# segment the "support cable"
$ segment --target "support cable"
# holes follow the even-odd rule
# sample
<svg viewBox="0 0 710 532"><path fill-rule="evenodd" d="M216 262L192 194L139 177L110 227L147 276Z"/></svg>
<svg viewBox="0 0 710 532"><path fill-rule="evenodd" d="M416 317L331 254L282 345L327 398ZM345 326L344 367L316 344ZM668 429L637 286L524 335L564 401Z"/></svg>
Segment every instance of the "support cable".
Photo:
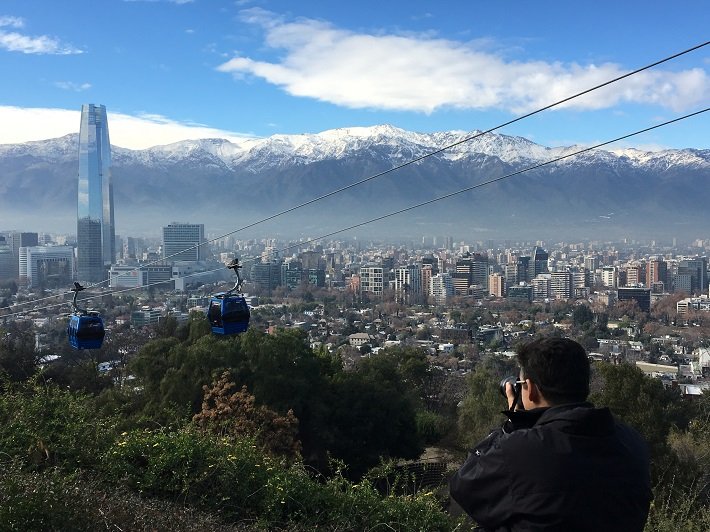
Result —
<svg viewBox="0 0 710 532"><path fill-rule="evenodd" d="M342 187L283 210L224 234L158 260L137 267L131 271L119 274L116 278L128 275L141 268L157 264L185 252L190 251L279 217L333 196L411 165L460 145L471 141L510 125L568 102L602 88L702 48L708 45L710 41L699 44L646 65L612 79L520 116L483 131L474 134L410 160ZM110 275L109 278L100 282L87 285L86 288L92 288L111 281ZM37 299L32 302L44 301L64 294ZM2 310L10 307L0 308Z"/></svg>
<svg viewBox="0 0 710 532"><path fill-rule="evenodd" d="M513 177L599 148L610 144L636 136L710 111L710 106L703 109L630 133L564 155L494 178L476 184L459 190L379 216L289 246L276 250L270 253L281 253L332 236L375 222L425 206ZM84 301L101 297L149 287L172 282L172 279L137 287L133 287L88 297L79 301ZM184 275L183 278L220 271L224 268ZM31 310L35 311L58 307L66 303L59 303ZM0 317L2 319L26 313L30 311L21 311L9 314ZM246 259L244 263L254 262L255 259Z"/></svg>

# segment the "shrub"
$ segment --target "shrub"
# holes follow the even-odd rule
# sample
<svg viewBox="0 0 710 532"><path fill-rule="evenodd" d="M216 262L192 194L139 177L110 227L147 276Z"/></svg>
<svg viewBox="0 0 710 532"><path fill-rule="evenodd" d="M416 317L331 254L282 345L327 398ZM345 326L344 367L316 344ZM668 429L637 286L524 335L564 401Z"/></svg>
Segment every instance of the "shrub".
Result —
<svg viewBox="0 0 710 532"><path fill-rule="evenodd" d="M434 444L440 441L448 432L451 424L444 416L427 410L420 410L416 412L416 421L417 431L425 444Z"/></svg>
<svg viewBox="0 0 710 532"><path fill-rule="evenodd" d="M78 467L92 467L103 450L114 440L118 418L100 416L94 402L90 397L63 390L51 385L30 384L13 386L0 395L0 448L6 454L21 461L26 466L58 465L70 469Z"/></svg>
<svg viewBox="0 0 710 532"><path fill-rule="evenodd" d="M242 386L241 390L235 391L236 385L231 379L230 373L226 371L210 386L203 386L204 396L201 412L193 416L193 421L202 429L221 435L239 438L249 437L254 438L262 449L272 456L283 456L293 459L300 457L301 444L297 437L298 429L298 420L290 409L284 417L263 405L257 406L253 395L249 394L246 386Z"/></svg>
<svg viewBox="0 0 710 532"><path fill-rule="evenodd" d="M174 532L229 532L246 529L245 525L237 527L221 524L217 518L171 502L154 499L145 499L127 490L106 485L100 481L87 475L67 475L57 468L49 468L42 471L28 472L22 470L18 463L10 463L0 471L0 529L7 532L48 531L75 531L118 530L144 531L167 530Z"/></svg>
<svg viewBox="0 0 710 532"><path fill-rule="evenodd" d="M135 431L123 433L103 457L102 468L108 480L122 483L145 496L178 500L200 507L217 509L231 518L238 519L258 516L263 507L263 495L270 473L266 468L274 468L271 462L251 440L236 441L218 438L188 428L177 432L153 431Z"/></svg>
<svg viewBox="0 0 710 532"><path fill-rule="evenodd" d="M219 438L189 428L176 432L135 431L124 433L103 458L102 467L107 478L147 496L172 500L217 513L229 522L253 520L262 528L311 529L365 530L384 525L394 530L451 530L457 524L441 511L433 495L424 493L406 497L381 497L370 481L352 484L338 474L330 480L319 482L311 478L300 464L287 464L270 457L260 450L254 441Z"/></svg>
<svg viewBox="0 0 710 532"><path fill-rule="evenodd" d="M705 532L710 530L710 508L705 501L698 500L706 486L698 485L693 486L677 487L670 485L663 489L657 488L655 492L655 499L652 504L645 530L645 532Z"/></svg>
<svg viewBox="0 0 710 532"><path fill-rule="evenodd" d="M0 470L0 522L3 530L16 531L41 530L45 531L64 530L88 530L90 521L86 513L70 504L74 494L71 483L66 481L55 468L42 474L22 472L19 462L7 465Z"/></svg>

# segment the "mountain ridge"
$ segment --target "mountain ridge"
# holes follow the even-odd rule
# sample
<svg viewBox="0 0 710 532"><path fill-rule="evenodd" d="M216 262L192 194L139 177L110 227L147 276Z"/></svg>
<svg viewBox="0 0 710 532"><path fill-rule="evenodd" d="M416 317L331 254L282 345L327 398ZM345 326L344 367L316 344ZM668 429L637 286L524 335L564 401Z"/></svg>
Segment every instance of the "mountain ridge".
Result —
<svg viewBox="0 0 710 532"><path fill-rule="evenodd" d="M174 218L176 209L196 223L212 225L219 229L250 222L418 158L422 160L303 210L284 225L273 224L264 230L285 231L332 227L334 222L350 223L389 212L517 171L580 150L580 146L545 147L522 137L491 133L466 141L481 132L454 131L430 133L411 132L389 125L343 128L312 134L275 136L232 143L225 139L186 140L136 151L113 145L112 153L117 225L132 231L145 224L164 225ZM423 225L463 224L464 228L485 225L487 231L498 234L518 230L557 231L574 228L576 233L590 232L603 222L606 230L633 233L639 223L649 232L708 222L706 181L710 174L710 150L696 149L649 151L627 148L608 151L594 150L485 187L451 200L440 210L436 205L411 215ZM63 221L53 223L70 230L75 223L78 135L12 145L0 145L0 210L19 220L36 212ZM412 224L392 219L390 227L402 231L414 230ZM622 212L611 222L601 218L601 212ZM0 215L0 226L16 226ZM527 217L532 223L517 223Z"/></svg>

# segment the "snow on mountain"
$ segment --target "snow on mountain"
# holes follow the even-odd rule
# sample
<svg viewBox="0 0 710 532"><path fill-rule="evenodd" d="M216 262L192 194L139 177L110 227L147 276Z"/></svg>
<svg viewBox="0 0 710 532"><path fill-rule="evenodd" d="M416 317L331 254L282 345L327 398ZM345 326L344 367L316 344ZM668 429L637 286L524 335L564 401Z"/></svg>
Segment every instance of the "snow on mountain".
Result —
<svg viewBox="0 0 710 532"><path fill-rule="evenodd" d="M625 158L633 164L639 166L664 166L669 167L674 165L691 166L702 166L710 160L708 156L709 150L696 150L692 149L678 150L643 151L632 148L619 150L613 150L611 153L621 158Z"/></svg>
<svg viewBox="0 0 710 532"><path fill-rule="evenodd" d="M164 167L183 162L234 171L240 168L249 172L259 172L269 168L304 165L321 161L345 159L352 156L366 154L387 159L395 165L442 150L432 157L448 161L465 161L482 155L495 158L516 168L537 164L578 151L582 146L545 147L522 137L490 133L455 131L428 133L411 132L389 125L378 125L370 127L354 127L334 129L312 134L285 135L279 134L264 138L245 139L237 143L218 138L212 139L186 140L166 145L156 146L143 150L131 150L114 146L113 151L114 162L124 164L139 164L158 167ZM586 165L603 163L612 166L629 165L635 168L651 168L658 171L679 166L710 168L709 150L675 150L649 151L627 148L608 151L600 149L561 161L557 165ZM10 145L0 145L0 157L29 157L54 160L75 158L78 147L78 134L70 134L61 138Z"/></svg>
<svg viewBox="0 0 710 532"><path fill-rule="evenodd" d="M288 223L288 227L329 223L334 218L345 224L358 222L370 210L384 212L431 199L435 194L448 192L579 151L583 146L546 147L521 137L476 131L410 132L388 125L334 129L317 133L244 139L234 143L221 138L188 140L136 151L113 145L115 198L124 219L139 225L163 223L179 212L203 223L225 224L224 211L235 217L262 216L262 209L283 209L409 161L437 152L403 172L395 172L318 204L318 208ZM578 227L581 233L587 230L588 220L598 220L598 209L624 213L626 225L618 225L618 231L635 231L641 220L645 230L670 230L676 222L700 226L708 220L706 184L710 171L710 150L695 149L652 151L628 149L594 150L480 189L476 193L451 199L443 211L436 208L417 214L419 223L443 223L447 216L455 216L456 223L488 221L498 232L532 230L531 223L538 223L538 229ZM66 221L75 216L78 134L59 138L0 147L0 221L19 220L18 216L51 213ZM406 220L401 227L410 230Z"/></svg>

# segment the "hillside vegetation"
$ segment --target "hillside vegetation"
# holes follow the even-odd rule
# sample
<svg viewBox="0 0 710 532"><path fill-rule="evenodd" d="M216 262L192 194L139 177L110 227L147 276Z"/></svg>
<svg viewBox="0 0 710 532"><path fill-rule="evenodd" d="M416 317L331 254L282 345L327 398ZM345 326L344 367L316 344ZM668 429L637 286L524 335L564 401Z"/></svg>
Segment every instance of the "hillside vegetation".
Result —
<svg viewBox="0 0 710 532"><path fill-rule="evenodd" d="M501 422L497 382L510 368L504 361L484 360L468 380L465 400L458 409L446 398L446 380L428 364L425 354L413 348L390 349L364 359L349 372L329 353L311 351L302 334L288 330L268 335L251 330L237 338L212 337L204 320L195 319L145 344L129 362L130 379L111 380L99 376L92 360L80 361L74 368L35 368L33 346L16 330L3 331L0 347L0 525L1 530L380 530L463 530L472 525L449 515L446 486L423 486L402 464L419 458L426 444L437 443L463 459L465 449L482 432ZM710 400L690 404L630 366L596 366L594 401L607 405L642 432L652 447L656 495L648 531L709 529L707 472L710 468Z"/></svg>

